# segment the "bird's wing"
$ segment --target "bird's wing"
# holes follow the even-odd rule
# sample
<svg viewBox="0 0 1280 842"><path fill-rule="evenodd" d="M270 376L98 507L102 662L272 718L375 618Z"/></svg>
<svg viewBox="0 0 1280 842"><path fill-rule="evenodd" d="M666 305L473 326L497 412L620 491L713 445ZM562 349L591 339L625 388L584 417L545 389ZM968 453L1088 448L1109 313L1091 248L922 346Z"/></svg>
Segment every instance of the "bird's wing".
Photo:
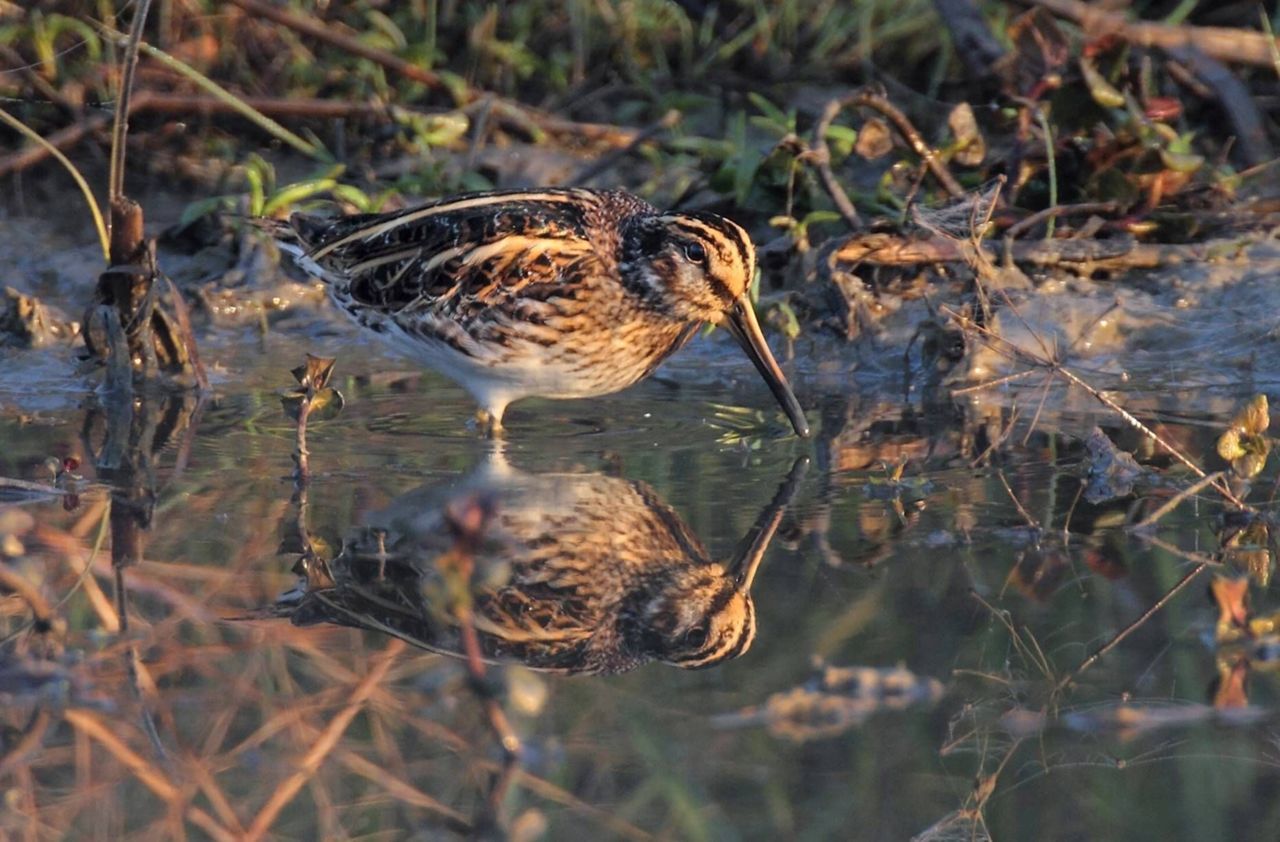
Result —
<svg viewBox="0 0 1280 842"><path fill-rule="evenodd" d="M404 312L422 308L468 309L490 305L532 285L557 285L581 272L616 274L616 243L607 242L620 217L641 211L649 206L625 194L569 189L562 190L504 191L466 195L392 213L327 219L295 215L290 222L305 249L304 260L347 287L345 292L355 304L377 308L385 312Z"/></svg>

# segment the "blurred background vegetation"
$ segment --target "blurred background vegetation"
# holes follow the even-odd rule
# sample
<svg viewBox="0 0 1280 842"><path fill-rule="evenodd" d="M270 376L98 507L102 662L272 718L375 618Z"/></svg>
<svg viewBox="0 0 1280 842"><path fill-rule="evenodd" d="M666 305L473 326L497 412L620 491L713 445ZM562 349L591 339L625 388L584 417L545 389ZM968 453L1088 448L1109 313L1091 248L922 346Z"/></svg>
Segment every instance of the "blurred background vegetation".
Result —
<svg viewBox="0 0 1280 842"><path fill-rule="evenodd" d="M578 183L621 184L664 203L729 204L760 222L783 215L792 230L815 210L821 223L834 218L833 205L812 175L809 136L826 103L870 83L906 115L969 190L1002 175L1011 181L1010 205L1034 212L1054 203L1118 200L1125 210L1162 203L1173 194L1236 189L1238 173L1264 162L1277 135L1275 83L1280 61L1223 64L1219 55L1146 47L1080 18L1082 3L1042 2L711 2L654 0L499 3L415 2L269 3L265 0L160 0L147 28L133 122L134 170L184 178L197 190L249 191L253 213L277 213L320 194L358 210L382 207L400 194L431 195L496 186ZM129 4L48 0L0 7L0 92L5 108L41 134L70 146L81 164L101 157L118 83L119 40L109 33L128 22ZM892 217L914 198L946 197L915 173L920 157L882 119L842 115L823 134L837 173L859 209ZM1229 27L1256 39L1277 23L1275 4L1182 2L1115 3L1122 20L1160 24L1175 33L1185 28ZM272 148L316 161L276 175L282 156ZM0 160L0 174L22 170L28 163L11 155ZM938 12L959 7L977 15L965 24ZM1253 131L1231 118L1241 107L1250 114ZM24 141L6 132L0 143L17 149Z"/></svg>

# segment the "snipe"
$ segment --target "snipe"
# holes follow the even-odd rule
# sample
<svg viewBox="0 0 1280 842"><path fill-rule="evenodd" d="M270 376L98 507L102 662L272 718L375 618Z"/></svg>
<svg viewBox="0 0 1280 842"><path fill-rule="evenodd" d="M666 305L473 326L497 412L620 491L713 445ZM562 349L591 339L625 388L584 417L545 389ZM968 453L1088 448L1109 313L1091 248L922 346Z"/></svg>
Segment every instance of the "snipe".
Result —
<svg viewBox="0 0 1280 842"><path fill-rule="evenodd" d="M744 229L724 217L703 213L664 213L626 192L579 189L532 190L469 194L394 213L327 218L298 215L274 229L281 244L306 269L326 281L338 306L360 324L467 388L486 413L491 430L500 430L507 404L524 397L579 398L617 392L645 378L705 323L723 326L735 337L764 378L799 436L810 434L806 418L761 333L748 292L755 270L755 251Z"/></svg>

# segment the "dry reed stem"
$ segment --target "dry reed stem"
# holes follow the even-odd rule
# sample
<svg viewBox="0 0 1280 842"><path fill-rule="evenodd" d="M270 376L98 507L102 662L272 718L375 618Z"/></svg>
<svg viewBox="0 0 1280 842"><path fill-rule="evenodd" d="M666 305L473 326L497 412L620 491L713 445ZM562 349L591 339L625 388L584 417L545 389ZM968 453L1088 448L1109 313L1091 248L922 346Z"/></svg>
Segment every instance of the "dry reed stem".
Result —
<svg viewBox="0 0 1280 842"><path fill-rule="evenodd" d="M403 780L389 773L387 769L348 749L340 749L337 753L337 759L348 770L381 786L391 795L408 804L439 814L450 822L454 830L470 831L470 821L461 813Z"/></svg>
<svg viewBox="0 0 1280 842"><path fill-rule="evenodd" d="M240 818L206 763L200 758L187 758L184 767L199 789L205 795L219 820L236 836L243 835L244 829Z"/></svg>
<svg viewBox="0 0 1280 842"><path fill-rule="evenodd" d="M230 842L236 838L211 816L200 808L185 803L181 791L167 780L166 776L128 746L94 713L83 709L72 708L64 711L64 718L75 728L98 742L142 783L173 810L180 810L185 817L215 840L226 840Z"/></svg>
<svg viewBox="0 0 1280 842"><path fill-rule="evenodd" d="M51 716L46 709L42 708L37 711L21 737L0 760L0 778L5 777L17 768L22 767L27 756L41 747L45 735L51 722Z"/></svg>
<svg viewBox="0 0 1280 842"><path fill-rule="evenodd" d="M282 810L314 774L341 738L352 721L364 708L367 699L382 681L394 660L408 646L402 640L391 639L362 681L353 689L347 706L334 717L312 747L298 762L299 769L277 787L250 825L243 838L247 840L259 840L266 834Z"/></svg>
<svg viewBox="0 0 1280 842"><path fill-rule="evenodd" d="M82 586L91 606L104 630L114 635L120 632L121 624L112 601L99 586L93 575L85 575L93 565L92 554L88 554L81 546L79 541L69 534L43 524L36 524L36 537L43 544L58 552L72 571L81 577Z"/></svg>

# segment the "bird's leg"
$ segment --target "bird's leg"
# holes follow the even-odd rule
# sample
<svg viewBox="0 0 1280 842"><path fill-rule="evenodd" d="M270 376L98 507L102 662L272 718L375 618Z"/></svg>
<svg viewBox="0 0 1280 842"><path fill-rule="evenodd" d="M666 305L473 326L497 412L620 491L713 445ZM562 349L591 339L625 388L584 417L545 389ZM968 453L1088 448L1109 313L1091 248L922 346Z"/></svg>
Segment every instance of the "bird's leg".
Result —
<svg viewBox="0 0 1280 842"><path fill-rule="evenodd" d="M501 439L504 435L504 428L502 422L505 411L506 403L494 405L478 410L476 416L478 425L489 439Z"/></svg>

